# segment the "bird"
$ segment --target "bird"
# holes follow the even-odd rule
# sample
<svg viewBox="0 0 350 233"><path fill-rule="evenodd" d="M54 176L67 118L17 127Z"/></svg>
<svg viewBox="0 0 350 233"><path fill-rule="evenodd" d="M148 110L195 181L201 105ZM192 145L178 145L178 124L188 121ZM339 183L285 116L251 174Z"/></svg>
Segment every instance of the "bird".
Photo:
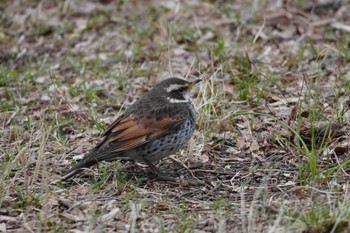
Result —
<svg viewBox="0 0 350 233"><path fill-rule="evenodd" d="M147 164L152 172L159 176L162 174L154 164L154 163L175 153L186 145L194 133L196 124L196 112L192 101L189 95L190 91L200 80L189 81L178 78L172 77L163 80L142 96L135 102L121 115L113 122L109 126L102 135L100 142L73 167L64 173L61 179L63 181L68 180L85 169L90 167L102 161L109 162L127 157L139 162Z"/></svg>

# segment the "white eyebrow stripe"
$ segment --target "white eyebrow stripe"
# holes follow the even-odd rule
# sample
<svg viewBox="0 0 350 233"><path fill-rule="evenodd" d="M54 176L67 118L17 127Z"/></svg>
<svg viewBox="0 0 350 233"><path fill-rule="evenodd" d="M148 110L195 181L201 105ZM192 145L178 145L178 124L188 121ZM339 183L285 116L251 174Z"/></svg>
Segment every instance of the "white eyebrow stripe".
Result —
<svg viewBox="0 0 350 233"><path fill-rule="evenodd" d="M165 89L168 93L174 90L178 89L182 87L185 87L185 85L177 84L172 84L167 88Z"/></svg>
<svg viewBox="0 0 350 233"><path fill-rule="evenodd" d="M167 97L167 100L171 103L186 103L191 102L187 99L179 99Z"/></svg>

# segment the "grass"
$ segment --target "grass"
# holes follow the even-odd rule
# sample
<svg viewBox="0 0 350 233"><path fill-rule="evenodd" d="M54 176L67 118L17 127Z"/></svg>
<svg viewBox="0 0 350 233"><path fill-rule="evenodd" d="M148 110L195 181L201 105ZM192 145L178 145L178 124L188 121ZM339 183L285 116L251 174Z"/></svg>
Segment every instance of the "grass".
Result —
<svg viewBox="0 0 350 233"><path fill-rule="evenodd" d="M292 217L295 221L292 227L298 229L302 224L309 232L344 232L348 227L347 219L349 218L347 208L349 207L348 198L348 193L344 193L344 199L335 200L331 196L335 194L331 192L324 192L323 195L327 196L328 202L324 203L320 203L320 205L305 209L298 213L291 214L286 214Z"/></svg>
<svg viewBox="0 0 350 233"><path fill-rule="evenodd" d="M93 231L146 232L157 230L163 232L347 232L349 221L349 189L348 182L349 166L347 132L349 82L348 77L348 34L327 24L316 24L325 19L333 19L336 13L313 14L306 12L297 15L304 1L288 8L291 18L273 18L285 13L283 7L260 1L232 2L192 1L173 5L169 2L164 3L114 2L101 4L95 1L88 1L85 10L69 1L22 3L15 1L2 1L0 5L1 18L0 31L0 111L0 171L0 218L5 219L0 225L8 231L39 231L64 232L68 230ZM100 164L77 177L71 183L54 185L49 182L57 178L98 142L100 134L111 121L151 86L169 75L203 80L194 92L197 113L197 130L189 149L177 154L175 158L161 161L158 166L165 173L173 176L207 181L210 185L194 187L183 187L155 181L149 176L147 168L141 164L121 161ZM318 39L316 31L299 22L311 22L326 37ZM347 25L345 17L336 19Z"/></svg>

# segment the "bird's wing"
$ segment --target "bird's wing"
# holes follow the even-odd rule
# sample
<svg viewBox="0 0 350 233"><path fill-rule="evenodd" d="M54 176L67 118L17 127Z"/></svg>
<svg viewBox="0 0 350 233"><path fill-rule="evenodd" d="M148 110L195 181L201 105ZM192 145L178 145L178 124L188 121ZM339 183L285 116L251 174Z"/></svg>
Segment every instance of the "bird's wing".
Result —
<svg viewBox="0 0 350 233"><path fill-rule="evenodd" d="M135 148L159 137L167 133L184 121L189 114L186 112L179 112L171 117L165 117L158 119L151 119L146 117L138 118L133 115L125 116L121 116L112 123L103 134L105 138L102 140L90 154L96 161L109 160L111 156L116 155L124 151Z"/></svg>

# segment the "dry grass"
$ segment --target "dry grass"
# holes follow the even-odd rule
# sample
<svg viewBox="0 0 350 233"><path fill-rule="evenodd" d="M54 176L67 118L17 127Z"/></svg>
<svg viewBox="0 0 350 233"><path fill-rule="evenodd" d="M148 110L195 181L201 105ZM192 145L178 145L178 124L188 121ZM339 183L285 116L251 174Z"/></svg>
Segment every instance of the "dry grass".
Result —
<svg viewBox="0 0 350 233"><path fill-rule="evenodd" d="M0 168L2 175L0 182L0 232L192 232L349 232L350 205L349 200L349 102L350 87L349 18L350 6L347 1L204 1L72 1L16 1L0 1ZM51 183L98 142L100 132L121 112L152 85L169 76L203 79L194 94L198 113L197 130L187 149L159 163L159 168L173 176L207 181L207 186L181 186L153 180L146 166L130 161L121 161L100 164L68 183Z"/></svg>

